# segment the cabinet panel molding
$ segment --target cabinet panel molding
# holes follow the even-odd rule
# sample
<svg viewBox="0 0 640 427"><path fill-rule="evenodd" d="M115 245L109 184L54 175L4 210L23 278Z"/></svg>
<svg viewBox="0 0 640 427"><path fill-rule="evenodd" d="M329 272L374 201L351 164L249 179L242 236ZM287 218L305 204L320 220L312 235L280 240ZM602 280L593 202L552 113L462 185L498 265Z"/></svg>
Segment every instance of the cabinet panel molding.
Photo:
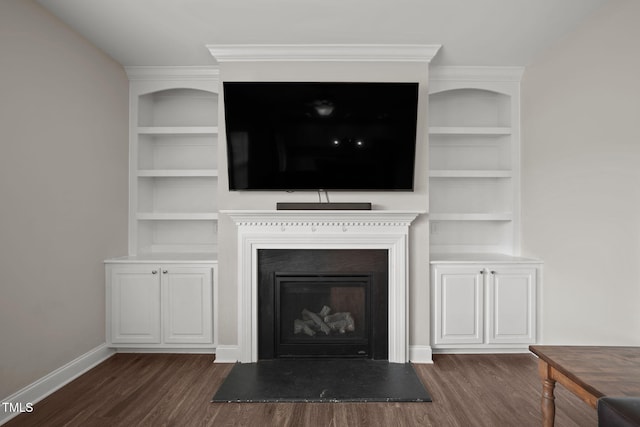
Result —
<svg viewBox="0 0 640 427"><path fill-rule="evenodd" d="M107 323L110 327L110 332L107 336L111 343L129 343L152 344L160 343L160 282L157 268L150 266L129 266L119 269L111 271L108 295L108 302L110 302L110 318Z"/></svg>
<svg viewBox="0 0 640 427"><path fill-rule="evenodd" d="M493 343L535 343L536 320L536 268L499 268L492 274L488 290L488 303L490 312L488 342Z"/></svg>
<svg viewBox="0 0 640 427"><path fill-rule="evenodd" d="M482 343L484 339L483 329L484 299L484 290L483 275L478 268L467 268L463 269L442 267L434 269L436 280L436 306L435 310L436 324L435 343Z"/></svg>
<svg viewBox="0 0 640 427"><path fill-rule="evenodd" d="M212 343L212 291L211 268L186 268L172 267L163 271L163 338L165 343Z"/></svg>

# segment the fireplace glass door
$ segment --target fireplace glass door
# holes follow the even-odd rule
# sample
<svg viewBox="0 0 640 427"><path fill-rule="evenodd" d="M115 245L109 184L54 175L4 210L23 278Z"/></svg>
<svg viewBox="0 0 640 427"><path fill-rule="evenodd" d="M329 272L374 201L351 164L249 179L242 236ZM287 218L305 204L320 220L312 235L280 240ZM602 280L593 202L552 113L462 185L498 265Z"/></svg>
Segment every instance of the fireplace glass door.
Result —
<svg viewBox="0 0 640 427"><path fill-rule="evenodd" d="M275 276L275 308L274 313L275 357L371 357L371 276L364 274L306 274L277 272Z"/></svg>

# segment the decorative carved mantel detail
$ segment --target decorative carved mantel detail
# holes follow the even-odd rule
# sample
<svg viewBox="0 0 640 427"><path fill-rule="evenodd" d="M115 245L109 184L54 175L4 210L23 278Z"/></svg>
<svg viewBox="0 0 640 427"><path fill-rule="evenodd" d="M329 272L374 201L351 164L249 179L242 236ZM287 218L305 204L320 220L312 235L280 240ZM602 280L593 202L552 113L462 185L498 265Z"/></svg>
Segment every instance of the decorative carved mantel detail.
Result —
<svg viewBox="0 0 640 427"><path fill-rule="evenodd" d="M260 249L387 249L389 254L389 362L404 363L408 361L408 246L409 226L422 211L296 211L252 210L248 211L220 211L234 220L238 230L238 318L239 362L257 362L257 263L257 254Z"/></svg>
<svg viewBox="0 0 640 427"><path fill-rule="evenodd" d="M382 227L389 233L389 228L396 228L401 229L410 225L420 212L376 211L249 211L221 211L232 217L237 226L253 228L253 232L266 233L279 231L292 233L317 232L325 233L340 232L351 232L360 233L375 230L379 232Z"/></svg>

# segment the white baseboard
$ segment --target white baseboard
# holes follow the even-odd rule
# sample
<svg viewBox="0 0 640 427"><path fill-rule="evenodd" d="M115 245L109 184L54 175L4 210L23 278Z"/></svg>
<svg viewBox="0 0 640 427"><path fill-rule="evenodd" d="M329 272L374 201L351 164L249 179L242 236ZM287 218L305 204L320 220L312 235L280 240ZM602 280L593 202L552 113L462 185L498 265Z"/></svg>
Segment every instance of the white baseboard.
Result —
<svg viewBox="0 0 640 427"><path fill-rule="evenodd" d="M215 354L215 348L208 347L202 348L175 348L167 347L157 348L135 347L127 347L123 348L119 347L114 349L118 353L136 353L159 354L211 354L211 355Z"/></svg>
<svg viewBox="0 0 640 427"><path fill-rule="evenodd" d="M216 355L214 363L236 363L240 358L240 351L239 346L235 345L218 345L216 349Z"/></svg>
<svg viewBox="0 0 640 427"><path fill-rule="evenodd" d="M34 404L48 396L113 355L115 351L102 344L43 377L10 396L3 399L1 403L20 404L24 407L27 403ZM0 407L0 426L16 416L21 412L9 412L5 411L5 404Z"/></svg>
<svg viewBox="0 0 640 427"><path fill-rule="evenodd" d="M531 352L526 348L486 348L434 348L433 351L434 354L525 354Z"/></svg>
<svg viewBox="0 0 640 427"><path fill-rule="evenodd" d="M422 345L416 345L412 346L409 346L409 358L411 362L416 363L433 363L432 356L432 350L430 346Z"/></svg>

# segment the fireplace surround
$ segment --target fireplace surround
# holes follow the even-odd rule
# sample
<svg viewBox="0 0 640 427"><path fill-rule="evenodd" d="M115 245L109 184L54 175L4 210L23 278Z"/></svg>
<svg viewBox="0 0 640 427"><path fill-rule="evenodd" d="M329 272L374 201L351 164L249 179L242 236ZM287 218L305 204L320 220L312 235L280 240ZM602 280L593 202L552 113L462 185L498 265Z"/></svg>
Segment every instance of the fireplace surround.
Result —
<svg viewBox="0 0 640 427"><path fill-rule="evenodd" d="M388 255L386 250L378 249L260 249L258 253L258 359L309 357L360 358L384 360L388 359Z"/></svg>
<svg viewBox="0 0 640 427"><path fill-rule="evenodd" d="M290 250L329 249L351 250L356 249L381 249L387 251L388 285L388 320L387 355L389 362L404 363L408 361L408 247L409 225L422 211L300 211L248 210L244 211L220 211L236 222L238 238L238 269L237 273L238 309L238 348L234 358L241 362L258 362L259 321L258 310L259 297L258 284L258 252L264 249L286 249ZM232 358L227 355L220 360Z"/></svg>

